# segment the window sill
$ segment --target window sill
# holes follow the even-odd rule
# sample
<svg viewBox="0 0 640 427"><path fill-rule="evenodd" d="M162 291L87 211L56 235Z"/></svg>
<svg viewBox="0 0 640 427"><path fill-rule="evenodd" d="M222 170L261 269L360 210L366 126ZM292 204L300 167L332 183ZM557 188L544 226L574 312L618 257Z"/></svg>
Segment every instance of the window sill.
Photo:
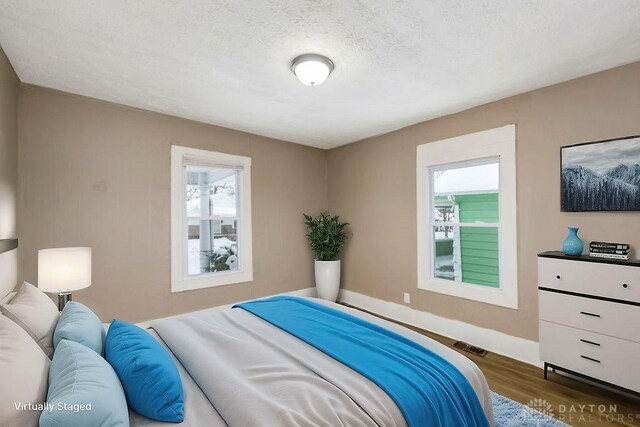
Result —
<svg viewBox="0 0 640 427"><path fill-rule="evenodd" d="M209 288L228 285L249 282L253 281L253 276L252 272L242 271L237 271L233 272L223 272L184 278L173 278L171 286L171 291L172 293Z"/></svg>
<svg viewBox="0 0 640 427"><path fill-rule="evenodd" d="M424 283L418 284L418 289L429 291L452 296L512 309L518 309L518 303L517 294L504 289L486 287L481 285L466 284L464 283L438 279L430 279Z"/></svg>

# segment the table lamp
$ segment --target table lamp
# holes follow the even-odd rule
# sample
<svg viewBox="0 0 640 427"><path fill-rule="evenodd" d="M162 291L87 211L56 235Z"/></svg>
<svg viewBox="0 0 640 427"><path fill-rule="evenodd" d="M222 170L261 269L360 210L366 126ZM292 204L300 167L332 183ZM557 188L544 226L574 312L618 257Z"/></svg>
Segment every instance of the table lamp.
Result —
<svg viewBox="0 0 640 427"><path fill-rule="evenodd" d="M39 250L38 255L38 288L45 292L58 293L58 309L62 311L67 302L72 300L71 292L89 287L91 284L91 247L68 247L66 248L55 248Z"/></svg>

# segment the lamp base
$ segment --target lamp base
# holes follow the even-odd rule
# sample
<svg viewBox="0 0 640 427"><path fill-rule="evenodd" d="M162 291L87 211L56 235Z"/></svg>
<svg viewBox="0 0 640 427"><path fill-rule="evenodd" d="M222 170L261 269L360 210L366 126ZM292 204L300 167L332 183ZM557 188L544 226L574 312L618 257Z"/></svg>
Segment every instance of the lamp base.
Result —
<svg viewBox="0 0 640 427"><path fill-rule="evenodd" d="M70 292L66 292L68 293L59 293L58 296L58 309L61 313L64 308L67 302L72 301L72 296Z"/></svg>

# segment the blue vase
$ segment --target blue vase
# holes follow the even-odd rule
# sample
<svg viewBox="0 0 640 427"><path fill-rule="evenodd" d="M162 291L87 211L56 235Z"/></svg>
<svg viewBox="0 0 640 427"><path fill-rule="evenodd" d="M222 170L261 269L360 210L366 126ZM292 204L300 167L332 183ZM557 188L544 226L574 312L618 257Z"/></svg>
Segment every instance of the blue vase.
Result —
<svg viewBox="0 0 640 427"><path fill-rule="evenodd" d="M568 227L569 232L563 243L562 249L565 255L572 256L577 256L581 255L584 247L582 240L577 235L579 228L573 227Z"/></svg>

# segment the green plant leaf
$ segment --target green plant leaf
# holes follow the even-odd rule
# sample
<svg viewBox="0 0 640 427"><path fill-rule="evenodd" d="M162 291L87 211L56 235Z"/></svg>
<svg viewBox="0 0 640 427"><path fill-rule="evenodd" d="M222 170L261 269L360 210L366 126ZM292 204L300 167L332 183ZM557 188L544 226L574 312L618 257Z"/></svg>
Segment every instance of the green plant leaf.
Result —
<svg viewBox="0 0 640 427"><path fill-rule="evenodd" d="M349 237L348 233L345 230L348 224L340 221L339 216L332 216L327 212L323 212L315 217L305 214L303 214L305 225L307 229L307 237L309 240L311 248L318 260L323 261L331 261L337 259Z"/></svg>

